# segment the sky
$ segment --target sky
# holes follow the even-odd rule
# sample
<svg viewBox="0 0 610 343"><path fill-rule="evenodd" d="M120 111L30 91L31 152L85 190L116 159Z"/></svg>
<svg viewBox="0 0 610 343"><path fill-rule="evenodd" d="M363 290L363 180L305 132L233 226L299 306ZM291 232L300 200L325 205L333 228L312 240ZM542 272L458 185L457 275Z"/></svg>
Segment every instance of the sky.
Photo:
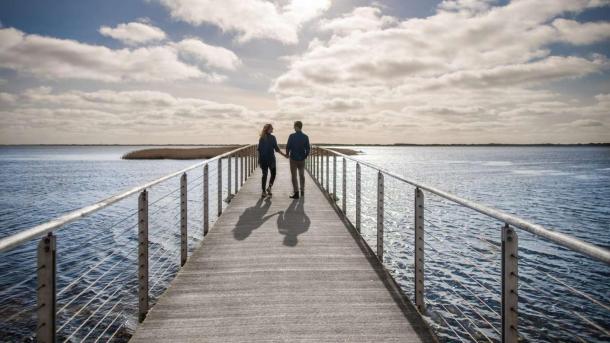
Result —
<svg viewBox="0 0 610 343"><path fill-rule="evenodd" d="M253 143L264 123L273 123L279 142L286 141L295 120L301 120L312 143L432 144L491 143L573 143L610 142L610 0L459 0L455 1L403 0L372 1L344 0L83 0L79 1L5 0L0 3L0 144L184 144Z"/></svg>

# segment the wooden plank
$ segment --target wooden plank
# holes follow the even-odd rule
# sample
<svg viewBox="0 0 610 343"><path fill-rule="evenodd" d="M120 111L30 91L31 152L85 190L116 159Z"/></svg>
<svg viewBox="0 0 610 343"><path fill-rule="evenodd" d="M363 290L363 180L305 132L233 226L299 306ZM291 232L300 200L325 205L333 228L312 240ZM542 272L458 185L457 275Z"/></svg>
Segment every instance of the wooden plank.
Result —
<svg viewBox="0 0 610 343"><path fill-rule="evenodd" d="M256 170L210 230L201 247L194 252L168 289L150 311L145 321L137 329L132 342L231 342L240 341L257 342L266 341L303 342L334 341L367 342L373 341L394 342L424 342L435 341L424 321L410 304L405 302L370 249L365 248L354 230L346 225L311 178L306 176L306 196L298 200L287 198L292 190L287 160L278 157L278 171L273 198L260 199L260 170Z"/></svg>

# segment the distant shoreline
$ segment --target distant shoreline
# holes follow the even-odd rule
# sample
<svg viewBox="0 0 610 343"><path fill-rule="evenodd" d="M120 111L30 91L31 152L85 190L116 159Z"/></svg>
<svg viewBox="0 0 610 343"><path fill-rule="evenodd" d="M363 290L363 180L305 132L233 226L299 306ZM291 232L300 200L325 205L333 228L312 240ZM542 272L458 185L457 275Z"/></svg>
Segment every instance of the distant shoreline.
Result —
<svg viewBox="0 0 610 343"><path fill-rule="evenodd" d="M610 142L608 143L575 143L571 144L551 143L525 144L495 143L469 144L422 144L404 143L382 144L366 144L344 143L321 143L315 144L321 146L362 146L395 147L453 147L453 146L458 147L587 147L592 146L596 147L603 146L610 146ZM148 146L171 147L180 146L191 147L229 147L240 146L243 144L0 144L0 147L23 146L118 146L116 147L125 146Z"/></svg>
<svg viewBox="0 0 610 343"><path fill-rule="evenodd" d="M244 145L233 145L231 146L215 146L199 148L160 148L144 149L132 151L123 155L121 158L127 160L155 160L166 159L181 160L204 159L208 159L232 151ZM359 153L358 151L352 149L340 148L337 151L346 155L355 155ZM236 155L241 157L241 151ZM279 146L283 149L283 146Z"/></svg>
<svg viewBox="0 0 610 343"><path fill-rule="evenodd" d="M132 151L123 155L121 158L127 160L149 160L170 159L179 160L202 159L209 159L236 149L240 147L240 145L235 145L231 146L194 148L160 148L144 149Z"/></svg>

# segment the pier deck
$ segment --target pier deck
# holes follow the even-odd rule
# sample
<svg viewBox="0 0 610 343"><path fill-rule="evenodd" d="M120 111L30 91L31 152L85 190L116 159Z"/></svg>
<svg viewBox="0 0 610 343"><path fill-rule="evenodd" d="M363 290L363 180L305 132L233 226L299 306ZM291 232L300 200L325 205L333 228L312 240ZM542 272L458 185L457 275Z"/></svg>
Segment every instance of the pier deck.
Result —
<svg viewBox="0 0 610 343"><path fill-rule="evenodd" d="M376 258L334 209L309 175L306 175L306 196L298 200L287 198L291 191L290 175L287 160L278 155L278 173L272 199L261 199L260 180L261 170L257 169L245 183L205 238L203 244L195 251L150 312L133 337L132 342L256 342L265 341L288 342L428 342L434 340L420 315L397 291L394 283L387 275Z"/></svg>

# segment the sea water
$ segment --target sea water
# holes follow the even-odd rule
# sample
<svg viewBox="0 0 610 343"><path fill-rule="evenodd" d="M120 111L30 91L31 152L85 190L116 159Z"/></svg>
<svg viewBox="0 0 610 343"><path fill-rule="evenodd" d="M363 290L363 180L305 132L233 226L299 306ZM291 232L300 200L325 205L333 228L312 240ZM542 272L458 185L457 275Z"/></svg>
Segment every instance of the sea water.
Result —
<svg viewBox="0 0 610 343"><path fill-rule="evenodd" d="M610 148L585 146L581 147L353 147L361 152L356 158L375 164L405 177L499 209L530 221L604 247L610 247ZM198 162L163 160L121 160L122 154L142 147L108 146L15 146L0 148L0 237L7 236ZM137 239L137 194L106 209L57 231L58 299L60 337L64 339L81 326L81 332L70 338L75 340L108 337L115 332L117 340L125 340L136 325L135 271ZM425 193L426 254L425 259L427 318L442 340L496 340L500 324L500 239L502 223L430 194ZM610 314L604 307L610 303L610 267L523 231L517 230L519 237L519 330L524 339L535 341L604 341L603 327L607 332ZM0 255L0 337L7 342L30 337L35 324L36 240ZM408 296L413 299L413 187L385 176L385 264ZM164 289L177 269L172 263L179 246L179 181L177 177L149 189L151 212L156 214L150 225L153 302ZM363 208L363 236L374 248L376 235L377 171L362 167ZM189 240L192 250L201 240L201 168L189 172ZM347 161L347 217L354 219L355 162ZM210 165L210 192L215 195L218 170ZM337 195L341 204L342 162L339 158ZM210 213L216 213L216 202L213 198ZM95 333L89 337L81 325ZM226 195L226 162L223 185Z"/></svg>

